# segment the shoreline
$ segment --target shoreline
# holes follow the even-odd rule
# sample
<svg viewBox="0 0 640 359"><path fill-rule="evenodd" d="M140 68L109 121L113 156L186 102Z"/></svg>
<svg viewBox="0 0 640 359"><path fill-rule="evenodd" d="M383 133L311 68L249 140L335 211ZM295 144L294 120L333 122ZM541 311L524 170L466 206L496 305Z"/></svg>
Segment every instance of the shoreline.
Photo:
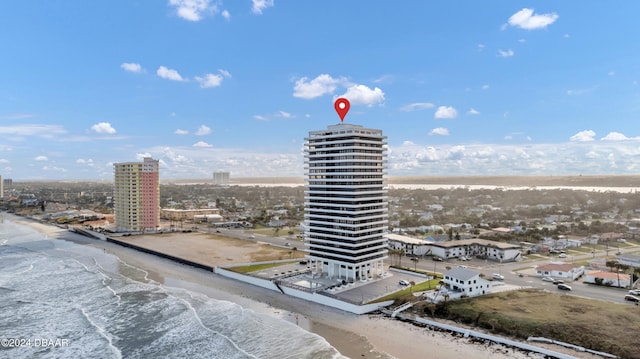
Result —
<svg viewBox="0 0 640 359"><path fill-rule="evenodd" d="M127 264L143 269L149 273L149 278L162 285L194 291L215 299L233 302L247 309L288 321L322 337L343 355L352 358L408 358L421 357L431 348L438 348L437 358L450 359L464 357L490 356L494 358L531 358L527 354L514 352L503 346L472 343L450 334L423 328L401 321L375 315L356 315L296 298L285 296L279 293L226 278L207 271L176 263L170 260L105 241L86 237L49 224L10 214L5 214L5 218L19 224L29 226L53 239L58 239L102 249Z"/></svg>

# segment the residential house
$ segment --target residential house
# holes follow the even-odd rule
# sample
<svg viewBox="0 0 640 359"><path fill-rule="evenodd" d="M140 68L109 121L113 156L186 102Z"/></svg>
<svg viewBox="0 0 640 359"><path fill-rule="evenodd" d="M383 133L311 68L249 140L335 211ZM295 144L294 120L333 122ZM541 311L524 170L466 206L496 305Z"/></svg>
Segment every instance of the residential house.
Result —
<svg viewBox="0 0 640 359"><path fill-rule="evenodd" d="M462 296L476 296L491 293L491 282L480 277L479 273L476 272L467 268L459 267L455 267L444 273L443 280L447 288L452 291L457 292Z"/></svg>
<svg viewBox="0 0 640 359"><path fill-rule="evenodd" d="M537 275L544 277L551 277L564 279L571 280L575 280L584 274L584 267L575 265L571 263L559 262L551 262L551 263L543 265L536 267L536 271Z"/></svg>

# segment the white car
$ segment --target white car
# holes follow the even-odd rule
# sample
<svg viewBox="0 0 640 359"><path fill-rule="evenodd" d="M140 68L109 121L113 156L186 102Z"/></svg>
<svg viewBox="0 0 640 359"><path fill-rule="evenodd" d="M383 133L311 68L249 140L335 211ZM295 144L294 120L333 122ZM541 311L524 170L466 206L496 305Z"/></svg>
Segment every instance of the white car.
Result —
<svg viewBox="0 0 640 359"><path fill-rule="evenodd" d="M630 295L636 296L640 296L640 289L633 289L635 290L631 290L627 293Z"/></svg>
<svg viewBox="0 0 640 359"><path fill-rule="evenodd" d="M542 281L549 282L554 282L554 279L550 277L544 277L543 276Z"/></svg>
<svg viewBox="0 0 640 359"><path fill-rule="evenodd" d="M497 273L493 273L492 276L493 279L498 280L504 280L504 276L502 275Z"/></svg>
<svg viewBox="0 0 640 359"><path fill-rule="evenodd" d="M562 253L558 255L558 258L565 258L568 256L566 254Z"/></svg>
<svg viewBox="0 0 640 359"><path fill-rule="evenodd" d="M408 281L404 280L400 280L399 283L400 285L407 286L411 284Z"/></svg>

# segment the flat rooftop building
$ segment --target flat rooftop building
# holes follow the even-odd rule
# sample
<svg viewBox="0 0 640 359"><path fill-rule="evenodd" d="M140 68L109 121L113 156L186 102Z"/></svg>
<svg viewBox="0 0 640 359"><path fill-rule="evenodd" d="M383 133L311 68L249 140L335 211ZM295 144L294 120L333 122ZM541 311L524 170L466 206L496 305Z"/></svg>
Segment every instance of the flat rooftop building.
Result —
<svg viewBox="0 0 640 359"><path fill-rule="evenodd" d="M305 139L305 209L304 220L306 229L304 237L309 249L308 257L315 265L315 271L331 278L338 278L349 281L365 280L383 272L383 262L387 255L387 243L388 203L386 181L386 142L381 130L370 129L357 125L347 124L331 125L325 130L311 131Z"/></svg>
<svg viewBox="0 0 640 359"><path fill-rule="evenodd" d="M158 230L160 222L160 201L159 178L159 161L146 156L142 162L114 163L114 206L116 231L133 231Z"/></svg>

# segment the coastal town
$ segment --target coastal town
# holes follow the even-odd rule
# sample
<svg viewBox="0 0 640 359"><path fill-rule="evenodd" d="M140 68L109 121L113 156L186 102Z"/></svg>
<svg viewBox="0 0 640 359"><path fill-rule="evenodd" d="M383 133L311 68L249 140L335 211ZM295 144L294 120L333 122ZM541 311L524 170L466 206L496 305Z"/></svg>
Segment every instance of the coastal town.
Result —
<svg viewBox="0 0 640 359"><path fill-rule="evenodd" d="M112 185L97 182L7 183L2 209L77 231L112 238L120 243L162 255L172 255L210 268L214 271L255 284L261 281L272 283L282 292L322 293L320 303L356 313L363 313L382 310L392 316L407 318L434 317L419 313L437 312L439 307L472 297L485 297L491 294L542 290L552 294L597 299L620 305L637 304L640 249L637 225L640 221L640 200L635 192L595 191L572 189L510 189L506 187L472 190L468 188L408 189L391 184L389 189L390 229L387 235L388 257L381 275L360 280L337 282L321 275L306 256L308 250L303 239L303 186L292 179L288 185L216 183L205 180L197 183L165 183L160 185L161 223L155 231L119 233L114 227ZM233 251L216 256L226 258L220 262L201 254L221 251L220 245L204 240L206 236L254 243L274 249L274 253L258 258L250 254ZM266 261L278 265L243 268Z"/></svg>

